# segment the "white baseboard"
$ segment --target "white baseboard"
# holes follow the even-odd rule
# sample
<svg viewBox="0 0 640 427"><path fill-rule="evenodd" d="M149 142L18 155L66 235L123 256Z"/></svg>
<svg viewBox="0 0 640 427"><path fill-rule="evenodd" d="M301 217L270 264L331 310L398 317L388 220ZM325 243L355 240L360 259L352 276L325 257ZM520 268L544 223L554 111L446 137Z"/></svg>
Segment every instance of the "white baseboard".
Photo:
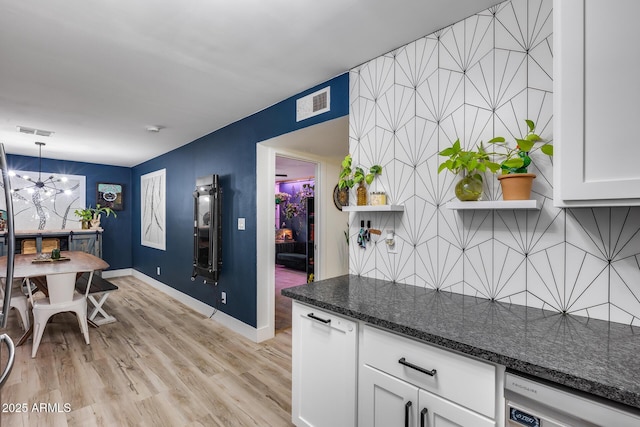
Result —
<svg viewBox="0 0 640 427"><path fill-rule="evenodd" d="M123 269L113 270L103 271L102 273L102 277L106 279L111 278L118 277L129 276L133 275L133 269L131 268L127 268Z"/></svg>
<svg viewBox="0 0 640 427"><path fill-rule="evenodd" d="M215 308L150 277L134 269L130 269L131 273L129 274L158 290L177 300L206 317L210 317ZM219 310L210 318L231 330L254 342L259 342L272 337L265 337L264 328L258 329L250 326L243 322ZM118 276L108 276L112 278ZM124 270L115 270L119 272ZM106 271L102 275L105 276Z"/></svg>

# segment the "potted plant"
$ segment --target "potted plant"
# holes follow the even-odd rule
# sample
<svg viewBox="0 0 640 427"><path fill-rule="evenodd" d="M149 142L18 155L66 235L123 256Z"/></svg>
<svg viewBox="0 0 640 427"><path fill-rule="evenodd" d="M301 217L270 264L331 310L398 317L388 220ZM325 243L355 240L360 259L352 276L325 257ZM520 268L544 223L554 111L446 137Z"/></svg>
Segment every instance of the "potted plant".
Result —
<svg viewBox="0 0 640 427"><path fill-rule="evenodd" d="M82 209L76 209L74 212L75 215L79 217L82 223L82 229L95 229L99 228L101 215L103 213L108 217L111 213L117 218L117 214L109 207L104 207L99 204L97 204L95 208L90 207Z"/></svg>
<svg viewBox="0 0 640 427"><path fill-rule="evenodd" d="M525 121L528 127L528 133L523 139L515 138L516 143L515 147L511 147L506 141L504 137L496 137L488 142L500 147L505 151L497 155L505 157L500 164L503 173L497 177L501 185L504 200L526 200L530 198L533 179L535 179L536 175L528 172L528 167L531 163L531 159L530 154L538 150L542 153L548 156L553 156L553 146L547 142L543 141L541 137L535 133L535 124L532 120L526 119Z"/></svg>
<svg viewBox="0 0 640 427"><path fill-rule="evenodd" d="M345 191L351 188L356 184L360 184L357 190L357 205L367 205L367 193L365 184L370 185L376 176L382 174L382 166L378 165L374 165L369 168L369 173L365 173L364 169L360 166L352 167L352 158L351 154L347 154L342 162L342 169L339 178L338 187L340 191Z"/></svg>
<svg viewBox="0 0 640 427"><path fill-rule="evenodd" d="M461 180L456 184L455 191L456 197L462 201L476 201L480 199L483 189L483 173L488 170L492 173L496 172L500 169L500 165L491 161L491 154L486 151L482 142L477 146L477 150L462 150L459 138L451 146L441 151L439 155L449 157L447 160L441 163L438 169L438 174L446 169L456 174L463 173Z"/></svg>

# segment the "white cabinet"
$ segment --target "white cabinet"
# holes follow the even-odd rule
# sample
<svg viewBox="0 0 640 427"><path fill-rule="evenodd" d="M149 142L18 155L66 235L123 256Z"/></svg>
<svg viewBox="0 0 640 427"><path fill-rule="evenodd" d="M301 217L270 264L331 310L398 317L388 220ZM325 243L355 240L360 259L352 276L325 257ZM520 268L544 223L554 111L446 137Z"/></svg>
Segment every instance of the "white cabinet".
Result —
<svg viewBox="0 0 640 427"><path fill-rule="evenodd" d="M357 322L293 301L292 321L292 421L297 426L331 427L336 426L356 426L357 400L356 396L357 386Z"/></svg>
<svg viewBox="0 0 640 427"><path fill-rule="evenodd" d="M475 426L486 427L498 425L501 412L496 410L499 405L497 398L497 370L495 366L365 325L362 337L359 380L358 421L359 427L378 426Z"/></svg>
<svg viewBox="0 0 640 427"><path fill-rule="evenodd" d="M554 28L554 201L555 206L593 206L640 205L640 169L637 165L640 154L640 144L636 142L637 124L640 117L640 79L636 76L640 65L640 50L634 45L637 38L637 20L640 15L640 2L632 0L563 0L553 2Z"/></svg>
<svg viewBox="0 0 640 427"><path fill-rule="evenodd" d="M494 420L487 418L468 409L455 404L432 393L421 390L419 392L419 406L420 410L419 415L419 427L453 427L462 426L485 427L494 427L499 424Z"/></svg>
<svg viewBox="0 0 640 427"><path fill-rule="evenodd" d="M411 427L448 427L457 426L496 427L494 421L406 382L364 364L360 372L360 387L361 397L359 403L359 426L382 427L404 426Z"/></svg>
<svg viewBox="0 0 640 427"><path fill-rule="evenodd" d="M375 369L367 365L363 365L360 370L359 381L360 394L359 401L359 425L373 427L414 426L418 415L418 388L410 384Z"/></svg>

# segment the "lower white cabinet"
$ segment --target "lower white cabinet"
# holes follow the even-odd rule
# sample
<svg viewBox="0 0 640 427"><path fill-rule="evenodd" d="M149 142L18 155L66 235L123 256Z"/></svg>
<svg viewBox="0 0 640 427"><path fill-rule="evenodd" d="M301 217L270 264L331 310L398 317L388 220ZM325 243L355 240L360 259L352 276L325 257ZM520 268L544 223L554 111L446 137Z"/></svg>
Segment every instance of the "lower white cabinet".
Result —
<svg viewBox="0 0 640 427"><path fill-rule="evenodd" d="M360 371L359 425L374 427L391 427L395 426L416 427L447 427L458 426L495 427L495 421L390 375L364 364Z"/></svg>
<svg viewBox="0 0 640 427"><path fill-rule="evenodd" d="M497 379L499 372L496 366L366 325L363 327L359 373L358 425L362 427L379 426L410 426L414 427L459 426L497 426L500 420L498 404Z"/></svg>
<svg viewBox="0 0 640 427"><path fill-rule="evenodd" d="M293 301L292 321L292 421L296 426L333 427L451 427L456 426L495 427L504 423L504 398L502 392L504 368L406 337L351 319Z"/></svg>
<svg viewBox="0 0 640 427"><path fill-rule="evenodd" d="M332 427L349 426L356 426L357 404L357 361L358 326L357 322L293 301L292 318L292 422L297 426Z"/></svg>

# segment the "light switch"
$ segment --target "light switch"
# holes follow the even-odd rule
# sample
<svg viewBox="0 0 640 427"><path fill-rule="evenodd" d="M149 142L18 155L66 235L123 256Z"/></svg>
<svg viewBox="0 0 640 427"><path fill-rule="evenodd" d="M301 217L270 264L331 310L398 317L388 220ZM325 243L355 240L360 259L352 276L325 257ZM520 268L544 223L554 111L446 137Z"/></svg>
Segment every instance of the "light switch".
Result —
<svg viewBox="0 0 640 427"><path fill-rule="evenodd" d="M238 230L245 230L245 218L238 218Z"/></svg>

